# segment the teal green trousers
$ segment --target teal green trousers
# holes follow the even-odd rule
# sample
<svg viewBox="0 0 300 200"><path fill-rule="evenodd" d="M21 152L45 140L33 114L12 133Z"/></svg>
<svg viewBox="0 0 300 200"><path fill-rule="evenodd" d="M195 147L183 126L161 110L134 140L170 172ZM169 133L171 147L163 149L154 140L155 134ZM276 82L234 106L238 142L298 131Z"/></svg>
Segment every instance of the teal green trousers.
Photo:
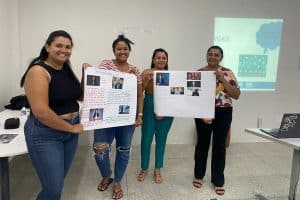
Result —
<svg viewBox="0 0 300 200"><path fill-rule="evenodd" d="M141 144L141 168L144 170L148 169L149 165L151 146L153 139L154 134L155 136L155 140L156 144L155 149L155 169L159 169L163 167L163 163L167 136L173 121L173 117L165 117L162 119L158 120L155 118L153 98L153 95L145 94L144 102L143 117L142 131Z"/></svg>

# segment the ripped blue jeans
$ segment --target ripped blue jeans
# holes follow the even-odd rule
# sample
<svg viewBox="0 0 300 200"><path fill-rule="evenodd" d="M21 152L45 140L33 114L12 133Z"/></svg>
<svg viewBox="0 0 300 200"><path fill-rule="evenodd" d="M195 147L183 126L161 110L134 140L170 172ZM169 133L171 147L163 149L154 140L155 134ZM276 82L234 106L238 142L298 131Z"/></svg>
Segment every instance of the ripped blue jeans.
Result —
<svg viewBox="0 0 300 200"><path fill-rule="evenodd" d="M134 125L129 125L127 126L115 127L95 130L94 136L94 140L93 144L95 155L95 159L101 175L102 177L106 177L110 176L111 171L111 167L109 155L111 145L114 139L116 139L116 152L114 172L114 182L121 182L126 170L128 164L130 153L132 139L135 128Z"/></svg>

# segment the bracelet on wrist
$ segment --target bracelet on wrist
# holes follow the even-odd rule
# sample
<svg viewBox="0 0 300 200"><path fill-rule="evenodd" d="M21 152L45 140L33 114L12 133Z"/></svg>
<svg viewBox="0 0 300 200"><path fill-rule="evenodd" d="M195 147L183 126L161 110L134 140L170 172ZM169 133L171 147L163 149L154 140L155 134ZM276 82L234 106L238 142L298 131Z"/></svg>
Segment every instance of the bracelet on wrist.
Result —
<svg viewBox="0 0 300 200"><path fill-rule="evenodd" d="M138 116L143 116L143 113L138 113Z"/></svg>

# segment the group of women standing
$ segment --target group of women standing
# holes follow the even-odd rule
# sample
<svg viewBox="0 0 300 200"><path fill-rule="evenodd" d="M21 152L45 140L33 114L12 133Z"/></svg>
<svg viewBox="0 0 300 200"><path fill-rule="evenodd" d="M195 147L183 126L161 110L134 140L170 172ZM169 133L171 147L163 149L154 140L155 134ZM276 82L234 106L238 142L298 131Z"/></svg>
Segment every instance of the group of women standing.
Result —
<svg viewBox="0 0 300 200"><path fill-rule="evenodd" d="M33 59L21 80L21 85L24 89L31 107L31 113L24 127L25 137L29 154L40 181L42 189L36 199L41 200L57 200L61 198L64 180L76 152L79 134L83 133L83 127L79 122L79 109L78 100L82 100L83 94L83 86L72 71L69 59L72 52L73 42L71 36L63 30L51 32L37 59ZM137 113L135 123L127 126L115 127L95 130L94 135L93 149L95 153L95 160L99 169L102 179L97 187L99 191L104 191L113 183L112 199L119 199L123 197L121 182L126 170L130 156L131 144L135 127L142 126L141 149L141 169L137 176L137 180L141 182L145 180L149 166L151 147L154 134L156 143L155 150L155 160L154 179L155 183L163 183L161 168L163 167L164 155L167 137L173 121L173 117L158 116L154 113L153 94L153 77L154 71L163 70L168 70L168 53L163 49L156 49L153 53L151 67L141 73L139 69L127 62L131 49L132 42L121 34L112 44L112 48L115 58L108 60L104 60L100 63L99 68L109 70L134 74L137 78ZM224 194L225 147L226 136L232 119L232 103L231 98L238 99L240 94L239 87L232 71L219 65L223 57L223 50L216 45L208 49L207 56L208 65L199 70L212 70L216 72L217 81L216 88L216 110L214 119L195 119L198 139L195 151L195 164L193 185L198 188L203 184L211 133L213 131L212 175L211 180L215 187L215 192L220 195ZM110 148L114 138L116 142L116 153L113 172L110 162ZM83 69L92 66L84 62Z"/></svg>

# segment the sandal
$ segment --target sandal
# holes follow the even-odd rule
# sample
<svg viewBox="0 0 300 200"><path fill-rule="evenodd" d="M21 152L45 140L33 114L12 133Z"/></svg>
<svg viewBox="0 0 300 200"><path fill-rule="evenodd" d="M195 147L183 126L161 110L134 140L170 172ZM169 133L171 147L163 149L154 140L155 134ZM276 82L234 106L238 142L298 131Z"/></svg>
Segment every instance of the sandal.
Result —
<svg viewBox="0 0 300 200"><path fill-rule="evenodd" d="M159 183L159 184L163 182L163 179L161 173L159 169L155 169L154 172L154 179L155 183Z"/></svg>
<svg viewBox="0 0 300 200"><path fill-rule="evenodd" d="M141 170L138 175L137 178L138 181L143 182L144 181L147 174L147 170Z"/></svg>
<svg viewBox="0 0 300 200"><path fill-rule="evenodd" d="M120 183L115 183L114 188L113 187L112 199L121 199L123 197L123 193Z"/></svg>
<svg viewBox="0 0 300 200"><path fill-rule="evenodd" d="M217 195L224 195L225 191L226 190L222 187L217 187L215 186L214 190Z"/></svg>
<svg viewBox="0 0 300 200"><path fill-rule="evenodd" d="M99 184L97 188L99 191L105 191L108 187L113 181L112 177L111 179L110 177L111 175L111 171L109 175L109 176L103 178Z"/></svg>
<svg viewBox="0 0 300 200"><path fill-rule="evenodd" d="M192 185L196 188L200 188L203 184L203 181L201 179L197 179L195 178L192 183L194 184Z"/></svg>

